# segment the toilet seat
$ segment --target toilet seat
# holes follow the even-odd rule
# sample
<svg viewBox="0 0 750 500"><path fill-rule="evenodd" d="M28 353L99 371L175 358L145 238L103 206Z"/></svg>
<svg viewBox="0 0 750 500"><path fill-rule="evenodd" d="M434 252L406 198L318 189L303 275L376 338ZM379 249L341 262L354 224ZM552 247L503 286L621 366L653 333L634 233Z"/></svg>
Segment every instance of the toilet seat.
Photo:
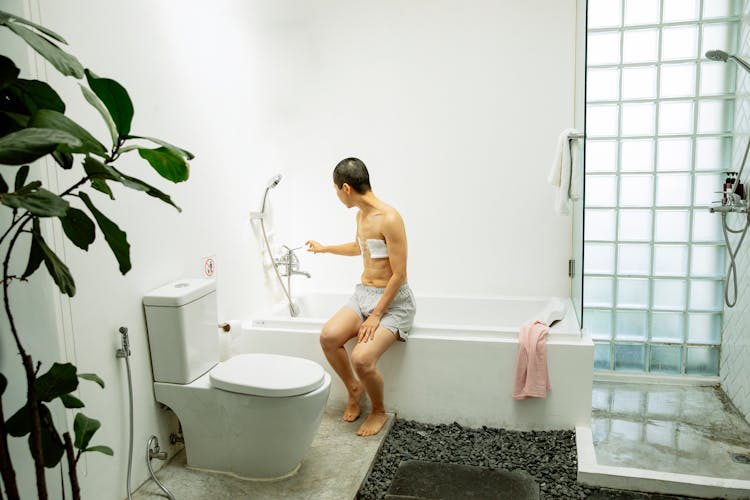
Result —
<svg viewBox="0 0 750 500"><path fill-rule="evenodd" d="M220 363L210 371L209 376L212 385L219 389L231 392L252 395L270 397L285 397L301 395L312 391L318 388L323 384L325 372L319 364L307 359L281 355L258 353L250 353L235 356L224 362Z"/></svg>

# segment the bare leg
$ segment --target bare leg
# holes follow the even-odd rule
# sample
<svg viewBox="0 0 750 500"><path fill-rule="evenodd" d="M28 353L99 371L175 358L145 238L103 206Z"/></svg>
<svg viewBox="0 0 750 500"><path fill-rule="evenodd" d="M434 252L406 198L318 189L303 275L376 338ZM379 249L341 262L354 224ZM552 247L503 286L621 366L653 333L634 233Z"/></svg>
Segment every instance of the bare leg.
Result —
<svg viewBox="0 0 750 500"><path fill-rule="evenodd" d="M365 389L354 375L347 352L344 346L348 340L356 336L362 322L354 311L345 307L337 312L324 326L321 332L320 339L321 346L329 363L344 383L348 392L348 402L342 419L349 422L356 420L360 414L360 402Z"/></svg>
<svg viewBox="0 0 750 500"><path fill-rule="evenodd" d="M377 434L383 426L387 420L383 398L383 379L376 365L381 356L397 339L396 335L384 327L379 327L376 331L373 339L365 343L358 343L352 353L352 363L369 396L372 407L371 413L360 427L357 434L361 436L367 436Z"/></svg>

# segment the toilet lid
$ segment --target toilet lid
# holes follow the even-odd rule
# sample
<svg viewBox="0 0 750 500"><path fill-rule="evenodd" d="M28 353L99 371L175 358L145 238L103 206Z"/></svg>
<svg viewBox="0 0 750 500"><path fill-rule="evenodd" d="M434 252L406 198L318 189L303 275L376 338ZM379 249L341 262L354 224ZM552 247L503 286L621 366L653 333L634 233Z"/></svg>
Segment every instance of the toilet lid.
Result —
<svg viewBox="0 0 750 500"><path fill-rule="evenodd" d="M236 355L225 362L220 363L210 371L210 381L214 387L227 391L251 395L271 397L285 397L303 394L314 390L321 386L324 380L325 372L319 364L307 359L281 355L254 353Z"/></svg>

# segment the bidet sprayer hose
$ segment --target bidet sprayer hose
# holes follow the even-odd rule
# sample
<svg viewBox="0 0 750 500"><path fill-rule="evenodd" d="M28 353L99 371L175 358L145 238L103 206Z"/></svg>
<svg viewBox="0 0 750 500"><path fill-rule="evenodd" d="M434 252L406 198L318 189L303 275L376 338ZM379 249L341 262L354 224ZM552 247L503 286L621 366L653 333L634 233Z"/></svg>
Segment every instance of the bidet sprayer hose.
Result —
<svg viewBox="0 0 750 500"><path fill-rule="evenodd" d="M126 485L127 489L127 496L128 500L132 500L131 485L132 462L134 429L133 402L133 396L131 370L129 362L130 351L129 350L129 344L127 336L127 328L121 327L119 330L123 341L122 356L125 360L127 372L128 389L129 399L129 447L128 458L127 481Z"/></svg>
<svg viewBox="0 0 750 500"><path fill-rule="evenodd" d="M151 465L152 450L159 450L158 442L158 438L153 434L146 442L146 460L148 469L151 476L154 481L170 500L175 500L174 496L169 489L160 482L156 476ZM158 457L154 458L166 459L166 455L164 451L159 453L164 453L164 458ZM156 441L156 444L154 448L152 448L152 442Z"/></svg>

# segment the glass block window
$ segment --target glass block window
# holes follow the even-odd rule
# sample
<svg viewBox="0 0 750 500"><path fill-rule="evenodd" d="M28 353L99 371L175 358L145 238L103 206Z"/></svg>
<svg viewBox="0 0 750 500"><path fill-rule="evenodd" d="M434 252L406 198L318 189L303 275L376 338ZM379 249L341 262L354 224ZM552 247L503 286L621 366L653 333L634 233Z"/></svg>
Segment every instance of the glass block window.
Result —
<svg viewBox="0 0 750 500"><path fill-rule="evenodd" d="M707 211L718 199L725 172L731 170L736 65L706 60L705 51L717 49L733 54L737 51L740 14L740 0L588 0L585 211L584 246L584 326L595 341L595 369L685 375L718 375L723 305L723 275L727 269L720 217Z"/></svg>

